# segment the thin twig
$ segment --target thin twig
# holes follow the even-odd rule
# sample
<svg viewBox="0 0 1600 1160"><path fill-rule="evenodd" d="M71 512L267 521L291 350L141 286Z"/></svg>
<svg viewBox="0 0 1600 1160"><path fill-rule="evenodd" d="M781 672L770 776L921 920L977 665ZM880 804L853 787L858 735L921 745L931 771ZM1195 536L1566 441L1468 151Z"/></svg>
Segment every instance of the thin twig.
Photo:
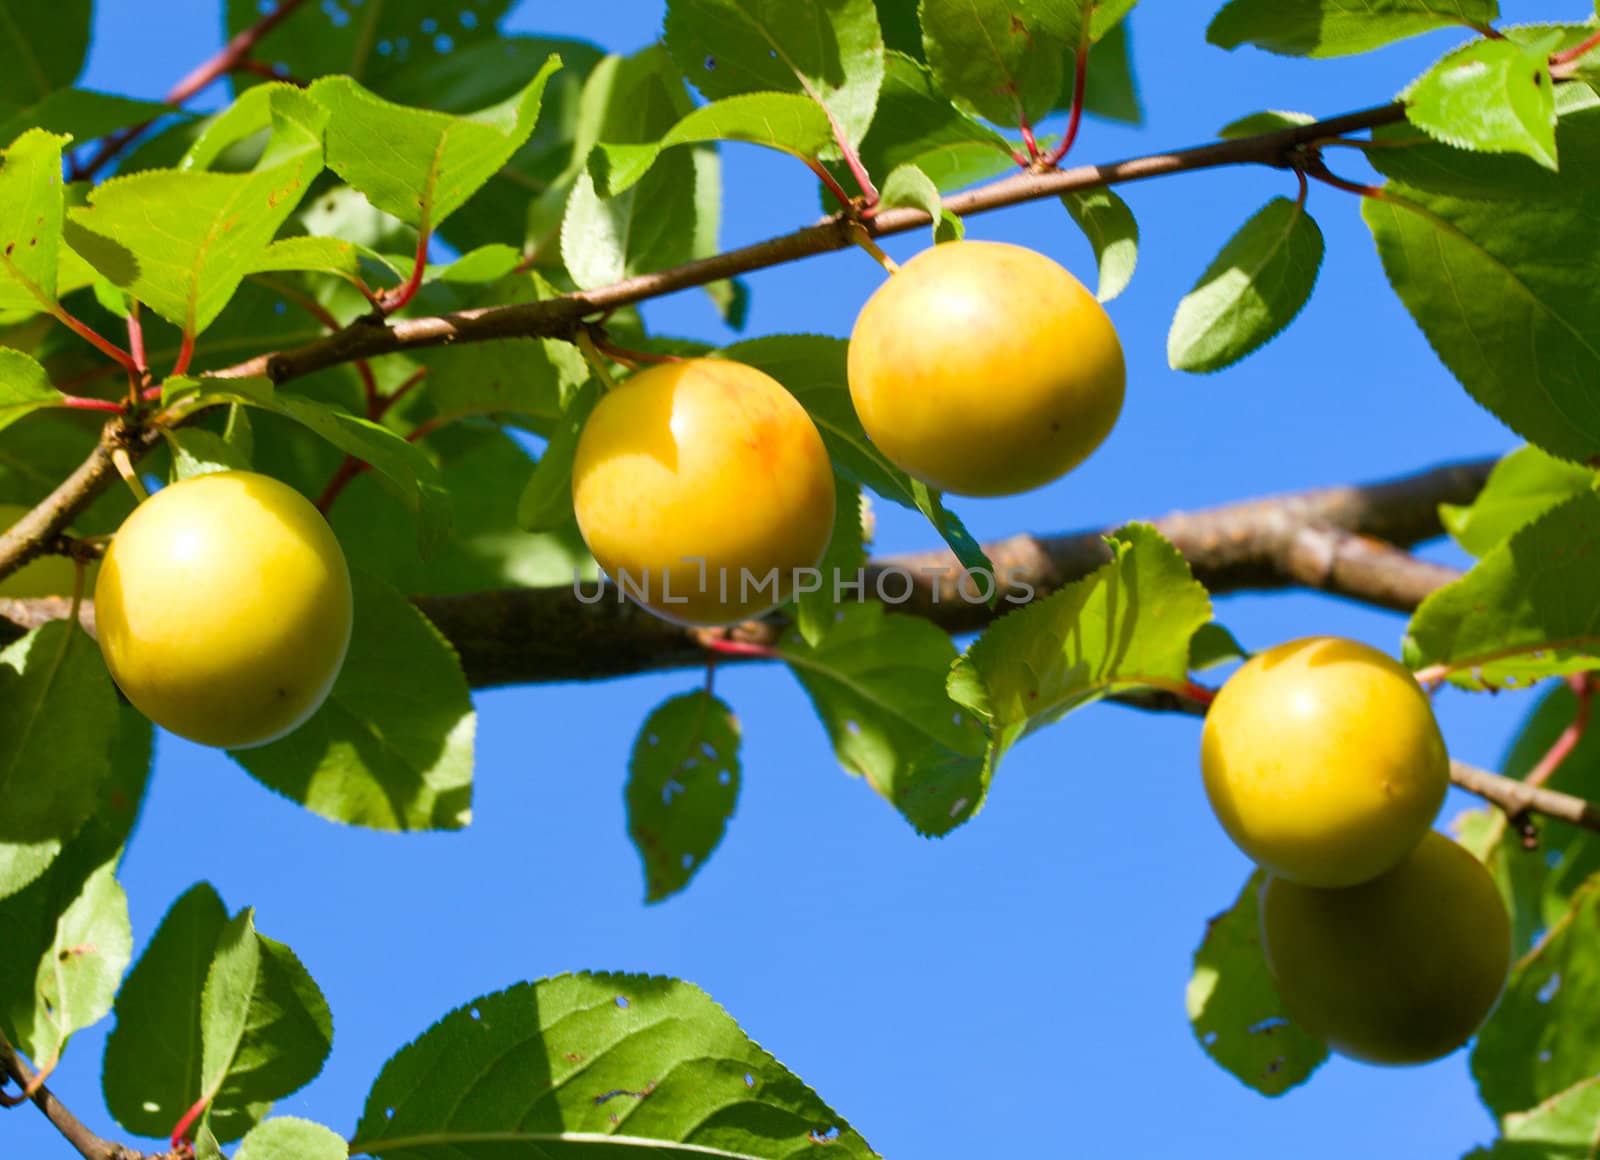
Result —
<svg viewBox="0 0 1600 1160"><path fill-rule="evenodd" d="M176 1160L175 1155L149 1156L103 1138L90 1130L57 1100L49 1088L38 1082L32 1071L0 1030L0 1077L9 1077L22 1091L32 1091L28 1097L85 1160ZM23 1101L7 1096L3 1102L5 1106L13 1107Z"/></svg>

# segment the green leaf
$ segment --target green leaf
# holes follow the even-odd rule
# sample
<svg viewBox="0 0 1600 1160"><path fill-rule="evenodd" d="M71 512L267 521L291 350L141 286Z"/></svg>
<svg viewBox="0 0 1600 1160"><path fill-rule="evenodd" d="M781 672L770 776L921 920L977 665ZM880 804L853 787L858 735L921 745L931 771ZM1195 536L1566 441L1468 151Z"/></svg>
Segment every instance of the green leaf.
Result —
<svg viewBox="0 0 1600 1160"><path fill-rule="evenodd" d="M572 495L572 471L577 443L583 427L600 398L601 390L598 382L591 380L576 395L553 432L519 499L517 511L517 525L530 532L548 531L565 526L574 518Z"/></svg>
<svg viewBox="0 0 1600 1160"><path fill-rule="evenodd" d="M1186 688L1191 637L1211 620L1211 602L1182 555L1149 524L1131 524L1109 538L1113 558L1092 574L996 621L973 642L950 673L950 695L989 725L989 768L991 772L1010 745L1067 713L1117 691L1151 687L1181 694Z"/></svg>
<svg viewBox="0 0 1600 1160"><path fill-rule="evenodd" d="M814 335L777 335L734 344L719 352L725 357L756 367L782 383L802 404L816 424L837 470L845 477L900 505L923 512L966 568L990 570L990 562L956 516L944 509L940 496L887 461L865 435L850 398L846 370L847 343L840 339Z"/></svg>
<svg viewBox="0 0 1600 1160"><path fill-rule="evenodd" d="M1572 1160L1600 1155L1600 1077L1586 1079L1551 1097L1532 1109L1506 1116L1502 1125L1502 1138L1491 1146L1474 1150L1464 1160Z"/></svg>
<svg viewBox="0 0 1600 1160"><path fill-rule="evenodd" d="M1600 208L1600 191L1567 198L1560 203L1467 201L1408 189L1391 182L1383 199L1363 199L1363 213L1375 237L1388 278L1437 353L1473 397L1524 438L1561 457L1582 461L1600 452L1600 324L1600 283L1590 275L1600 263L1600 235L1591 225Z"/></svg>
<svg viewBox="0 0 1600 1160"><path fill-rule="evenodd" d="M669 0L665 25L665 44L682 75L710 100L761 91L802 93L819 103L839 125L850 144L859 144L871 123L884 73L884 45L872 0Z"/></svg>
<svg viewBox="0 0 1600 1160"><path fill-rule="evenodd" d="M477 285L494 282L513 274L521 259L521 254L512 247L501 243L482 246L463 254L453 262L437 267L431 266L425 267L425 282L436 280L454 284Z"/></svg>
<svg viewBox="0 0 1600 1160"><path fill-rule="evenodd" d="M467 685L453 648L412 604L384 583L356 572L353 578L356 602L351 646L329 698L312 718L289 735L266 746L234 752L233 757L262 783L327 819L384 830L458 829L470 820L475 718ZM392 680L395 673L405 673L404 683Z"/></svg>
<svg viewBox="0 0 1600 1160"><path fill-rule="evenodd" d="M380 3L341 6L309 4L264 36L253 54L258 59L284 64L289 75L308 81L329 74L345 73L395 101L422 76L437 76L437 66L474 49L500 43L496 28L514 0L384 0ZM246 31L262 20L261 0L226 0L226 33L231 38ZM236 89L260 83L250 74L237 70L229 76ZM519 75L530 76L538 61L533 61ZM480 69L487 63L480 55L475 58Z"/></svg>
<svg viewBox="0 0 1600 1160"><path fill-rule="evenodd" d="M63 223L62 147L67 139L36 128L23 134L6 150L0 174L0 309L37 311L51 307L56 301ZM0 29L4 29L4 17L0 17Z"/></svg>
<svg viewBox="0 0 1600 1160"><path fill-rule="evenodd" d="M1487 26L1499 17L1498 0L1231 0L1213 20L1207 31L1208 42L1230 50L1247 43L1282 55L1326 57L1363 53L1395 41L1447 26Z"/></svg>
<svg viewBox="0 0 1600 1160"><path fill-rule="evenodd" d="M202 1050L201 1091L208 1104L205 1122L221 1144L244 1136L274 1100L290 1095L318 1075L332 1047L332 1020L322 993L290 948L256 932L252 910L246 909L229 921L220 934L202 992L200 1010Z"/></svg>
<svg viewBox="0 0 1600 1160"><path fill-rule="evenodd" d="M815 589L796 584L796 623L803 639L810 645L818 645L836 620L838 604L847 584L853 584L861 578L867 558L866 545L871 518L869 502L858 485L850 481L836 480L835 494L836 512L830 541L817 567L819 582Z"/></svg>
<svg viewBox="0 0 1600 1160"><path fill-rule="evenodd" d="M1525 46L1507 38L1479 39L1444 57L1404 93L1408 121L1435 138L1457 148L1524 154L1552 171L1557 169L1555 94L1548 64L1551 43Z"/></svg>
<svg viewBox="0 0 1600 1160"><path fill-rule="evenodd" d="M199 883L174 902L122 987L115 1004L116 1024L107 1038L102 1075L106 1105L119 1124L131 1134L153 1138L167 1137L202 1092L201 996L206 976L227 919L225 907L209 883Z"/></svg>
<svg viewBox="0 0 1600 1160"><path fill-rule="evenodd" d="M1495 1011L1479 1033L1470 1059L1481 1100L1498 1116L1529 1108L1600 1071L1600 1007L1594 1000L1600 985L1600 881L1592 881L1575 895L1570 909L1532 951L1513 964L1511 977Z"/></svg>
<svg viewBox="0 0 1600 1160"><path fill-rule="evenodd" d="M861 775L923 835L941 836L968 820L980 808L986 788L983 730L974 717L952 701L944 684L956 651L948 635L925 619L886 612L880 603L840 604L835 622L815 645L791 633L778 650L809 695L830 736L841 765L850 773Z"/></svg>
<svg viewBox="0 0 1600 1160"><path fill-rule="evenodd" d="M0 58L7 60L7 67L0 71L0 101L16 105L31 105L54 90L70 85L80 74L88 51L93 14L91 0L62 0L58 3L25 3L0 5Z"/></svg>
<svg viewBox="0 0 1600 1160"><path fill-rule="evenodd" d="M1132 55L1132 36L1126 23L1119 22L1102 35L1097 34L1090 51L1084 103L1085 112L1108 120L1138 126L1143 124L1144 113L1135 76ZM1075 70L1075 59L1069 58L1065 66L1065 77L1071 78ZM1108 6L1099 6L1096 11L1096 23ZM1063 84L1068 95L1066 107L1070 108L1070 85Z"/></svg>
<svg viewBox="0 0 1600 1160"><path fill-rule="evenodd" d="M1011 126L1039 120L1054 107L1065 78L1064 58L1077 44L1081 5L1070 0L997 0L977 5L968 0L922 0L919 9L927 61L940 88L962 106L991 122Z"/></svg>
<svg viewBox="0 0 1600 1160"><path fill-rule="evenodd" d="M312 85L311 96L329 110L326 134L327 165L363 194L378 208L425 232L437 227L504 166L531 135L540 110L545 84L562 62L552 55L522 90L505 101L465 117L400 106L381 99L348 76L329 76Z"/></svg>
<svg viewBox="0 0 1600 1160"><path fill-rule="evenodd" d="M366 270L369 266L388 273L398 282L404 279L396 262L359 243L331 237L299 236L278 239L269 244L250 265L249 273L288 272L311 272L329 274L357 286L366 284Z"/></svg>
<svg viewBox="0 0 1600 1160"><path fill-rule="evenodd" d="M725 702L701 690L668 699L651 712L641 728L633 748L626 791L630 837L644 865L647 902L658 902L684 889L718 846L736 806L740 782L739 723Z"/></svg>
<svg viewBox="0 0 1600 1160"><path fill-rule="evenodd" d="M322 169L321 134L326 115L316 103L292 86L278 86L270 95L272 138L258 168L242 175L189 170L152 170L108 181L90 192L88 204L68 211L67 242L105 277L189 335L198 335L217 317Z"/></svg>
<svg viewBox="0 0 1600 1160"><path fill-rule="evenodd" d="M561 230L561 255L579 289L594 289L640 273L684 263L692 256L696 215L694 160L686 154L675 154L659 160L640 183L611 199L600 198L589 173L582 174L573 190Z"/></svg>
<svg viewBox="0 0 1600 1160"><path fill-rule="evenodd" d="M0 849L11 848L0 866L6 873L0 884L0 896L15 892L43 870L48 857L79 830L100 805L99 793L112 770L119 725L117 696L94 642L73 623L58 621L45 624L0 651L0 798L6 805L0 816Z"/></svg>
<svg viewBox="0 0 1600 1160"><path fill-rule="evenodd" d="M258 1124L241 1141L234 1160L346 1160L348 1153L345 1139L325 1126L306 1120L288 1117L279 1117Z"/></svg>
<svg viewBox="0 0 1600 1160"><path fill-rule="evenodd" d="M600 143L590 155L589 166L597 192L606 199L633 187L650 169L662 151L673 146L721 140L740 141L764 146L805 159L815 159L833 139L825 110L809 97L793 93L763 92L729 97L694 110L672 127L658 142L614 145Z"/></svg>
<svg viewBox="0 0 1600 1160"><path fill-rule="evenodd" d="M907 207L921 210L931 217L935 243L961 240L965 231L964 223L956 216L943 208L938 189L930 177L914 164L904 164L891 172L882 187L880 204L886 208Z"/></svg>
<svg viewBox="0 0 1600 1160"><path fill-rule="evenodd" d="M1230 366L1269 342L1296 317L1311 295L1325 250L1321 231L1302 205L1285 198L1274 198L1233 236L1178 307L1168 338L1168 361L1174 369L1204 374Z"/></svg>
<svg viewBox="0 0 1600 1160"><path fill-rule="evenodd" d="M1211 1058L1247 1086L1267 1096L1278 1096L1308 1079L1328 1056L1328 1046L1290 1021L1271 977L1261 943L1259 913L1259 890L1265 874L1258 870L1250 876L1231 908L1209 920L1203 941L1195 952L1193 973L1187 988L1186 1003L1191 1027L1198 1041Z"/></svg>
<svg viewBox="0 0 1600 1160"><path fill-rule="evenodd" d="M42 408L64 405L64 396L51 385L48 374L40 364L27 354L9 347L0 347L0 430Z"/></svg>
<svg viewBox="0 0 1600 1160"><path fill-rule="evenodd" d="M1190 640L1189 653L1189 667L1191 671L1203 671L1233 660L1248 660L1251 655L1225 626L1215 622L1201 626Z"/></svg>
<svg viewBox="0 0 1600 1160"><path fill-rule="evenodd" d="M1122 293L1131 280L1137 263L1139 235L1137 222L1127 204L1109 188L1062 194L1063 204L1087 237L1094 250L1099 270L1098 299L1103 302L1110 301Z"/></svg>
<svg viewBox="0 0 1600 1160"><path fill-rule="evenodd" d="M858 152L869 174L886 175L903 165L913 165L929 176L940 191L950 191L997 175L1015 167L1010 147L1003 137L955 106L936 86L930 69L898 51L886 53L886 70L875 116ZM849 188L848 169L836 163L832 171Z"/></svg>
<svg viewBox="0 0 1600 1160"><path fill-rule="evenodd" d="M815 1150L819 1138L836 1160L864 1160L875 1155L856 1131L790 1072L746 1035L726 1012L691 983L637 975L580 973L516 986L454 1010L386 1064L370 1092L349 1153L435 1160L581 1155L688 1157L692 1154L771 1160L796 1157Z"/></svg>
<svg viewBox="0 0 1600 1160"><path fill-rule="evenodd" d="M1461 579L1434 592L1420 606L1410 621L1405 643L1405 663L1414 670L1435 669L1460 687L1478 690L1528 684L1545 677L1600 668L1600 591L1587 581L1600 546L1600 494L1589 490L1547 511L1490 552Z"/></svg>
<svg viewBox="0 0 1600 1160"><path fill-rule="evenodd" d="M219 433L194 425L167 429L163 432L172 454L172 483L199 475L228 471L251 470L253 438L246 410L239 405L230 406L225 430Z"/></svg>
<svg viewBox="0 0 1600 1160"><path fill-rule="evenodd" d="M1315 123L1316 118L1309 114L1294 111L1266 110L1234 120L1222 128L1218 134L1219 139L1226 140L1237 139L1286 130Z"/></svg>
<svg viewBox="0 0 1600 1160"><path fill-rule="evenodd" d="M1513 451L1496 464L1484 488L1470 505L1440 504L1440 516L1446 530L1463 549L1480 558L1501 544L1512 534L1558 504L1594 487L1598 479L1595 470L1556 458L1530 444Z"/></svg>
<svg viewBox="0 0 1600 1160"><path fill-rule="evenodd" d="M54 91L35 104L7 120L0 121L0 143L13 141L27 130L35 127L85 143L127 127L142 124L174 111L171 107L159 102L140 100L86 89L68 88Z"/></svg>

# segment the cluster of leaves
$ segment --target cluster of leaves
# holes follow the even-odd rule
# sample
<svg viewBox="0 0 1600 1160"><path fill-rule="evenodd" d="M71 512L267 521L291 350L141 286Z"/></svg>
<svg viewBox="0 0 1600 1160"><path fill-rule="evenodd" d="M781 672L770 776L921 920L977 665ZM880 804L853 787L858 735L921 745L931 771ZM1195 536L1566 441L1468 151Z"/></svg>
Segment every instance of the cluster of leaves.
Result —
<svg viewBox="0 0 1600 1160"><path fill-rule="evenodd" d="M88 0L25 10L14 33L40 65L0 79L0 502L35 503L81 459L94 433L56 384L117 385L101 353L59 322L73 319L113 335L136 310L152 367L197 357L150 401L167 441L142 466L158 478L253 466L320 496L347 455L371 468L338 495L329 516L359 576L351 656L327 706L294 736L235 756L262 783L332 821L395 830L456 828L470 819L474 714L459 658L407 597L569 583L595 571L572 522L572 447L599 390L576 349L550 337L415 350L299 376L288 390L238 368L368 316L385 288L418 282L415 316L549 300L714 253L720 209L719 140L750 142L793 155L845 188L860 161L887 204L926 209L938 240L961 236L941 196L1014 166L1019 131L1069 103L1084 58L1089 112L1138 119L1125 19L1134 1L669 0L663 44L623 58L582 43L500 33L506 0L392 0L355 22L338 1L298 15L321 26L267 35L262 51L303 86L238 75L235 101L206 119L174 113L99 186L73 180L89 141L167 110L73 87L87 44ZM1507 30L1453 52L1404 92L1408 121L1377 133L1367 156L1390 183L1363 206L1393 286L1463 386L1532 445L1506 461L1479 502L1446 520L1480 565L1418 609L1406 639L1407 662L1467 689L1511 688L1600 666L1600 608L1581 581L1600 535L1592 462L1600 452L1600 317L1593 219L1600 113L1584 56L1561 60L1594 30L1576 25ZM149 768L149 726L122 706L87 639L56 622L0 651L0 958L0 1029L38 1063L54 1061L73 1033L116 1011L106 1062L106 1100L130 1133L163 1136L193 1112L201 1153L242 1138L243 1157L344 1155L345 1142L318 1126L261 1117L320 1070L333 1030L321 993L294 955L200 885L179 900L124 982L133 942L115 871ZM997 620L963 651L935 624L824 591L801 597L778 652L812 701L840 759L927 836L944 835L976 814L1009 747L1075 709L1134 689L1188 695L1192 671L1239 654L1181 555L1150 526L1115 533L1098 571ZM515 988L457 1011L393 1059L375 1085L352 1147L377 1154L488 1155L501 1143L664 1141L735 1155L871 1154L857 1135L692 987L659 979L582 975ZM1550 826L1551 862L1534 868L1487 816L1471 822L1514 907L1528 953L1474 1057L1484 1094L1515 1141L1596 1102L1580 980L1589 962L1587 835ZM697 690L657 706L636 741L625 800L652 901L681 890L712 854L738 801L740 728L728 704ZM1168 348L1175 368L1212 372L1250 354L1289 324L1311 296L1324 245L1303 199L1276 198L1249 219L1178 307ZM989 563L941 498L894 467L867 440L848 401L843 340L788 334L742 341L719 353L772 373L817 421L839 476L840 519L824 565L853 577L867 559L867 493L923 513L967 568ZM1207 932L1189 997L1197 1033L1219 1063L1273 1094L1306 1078L1327 1051L1285 1021L1264 978L1250 888ZM1212 41L1312 57L1358 52L1443 25L1489 26L1495 0L1230 0L1211 26ZM1134 272L1138 233L1130 207L1107 189L1063 199L1096 249L1102 298L1115 297ZM128 504L109 495L76 517L81 534L114 530ZM742 322L749 289L727 282L707 290L731 324ZM1228 126L1224 137L1268 131L1310 119L1270 112ZM1573 711L1556 695L1539 706L1527 736L1546 734ZM701 349L644 333L625 310L607 324L641 345ZM260 17L251 0L229 0L230 33Z"/></svg>

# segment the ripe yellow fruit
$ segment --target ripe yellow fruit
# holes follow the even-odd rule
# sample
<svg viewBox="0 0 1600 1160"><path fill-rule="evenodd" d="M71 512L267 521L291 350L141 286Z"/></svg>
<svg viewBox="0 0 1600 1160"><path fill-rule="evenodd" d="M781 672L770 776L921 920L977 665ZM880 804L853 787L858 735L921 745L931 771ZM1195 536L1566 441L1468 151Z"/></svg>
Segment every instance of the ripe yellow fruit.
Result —
<svg viewBox="0 0 1600 1160"><path fill-rule="evenodd" d="M134 706L165 729L203 744L238 749L274 741L304 722L325 700L343 663L350 637L353 610L350 577L342 550L323 516L302 495L275 479L251 472L232 471L194 477L158 491L127 518L103 559L95 592L97 637L113 678Z"/></svg>
<svg viewBox="0 0 1600 1160"><path fill-rule="evenodd" d="M1396 865L1430 827L1448 787L1450 762L1427 696L1406 668L1384 653L1356 641L1319 636L1282 644L1253 657L1226 683L1207 714L1202 737L1202 773L1212 808L1233 841L1259 865L1283 878L1317 887L1349 886L1371 879Z"/></svg>
<svg viewBox="0 0 1600 1160"><path fill-rule="evenodd" d="M942 244L916 255L871 296L856 321L849 346L848 378L855 409L869 437L890 461L939 491L975 496L1001 496L1027 491L1054 480L1082 462L1110 433L1120 412L1125 390L1125 360L1115 329L1099 301L1063 267L1031 250L1010 244L974 241Z"/></svg>
<svg viewBox="0 0 1600 1160"><path fill-rule="evenodd" d="M1475 857L1444 836L1430 831L1401 864L1371 882L1344 889L1317 889L1269 876L1261 893L1261 931L1268 964L1281 997L1293 1020L1343 1055L1379 1064L1415 1064L1437 1059L1463 1045L1486 1020L1504 988L1511 961L1510 920L1493 879Z"/></svg>
<svg viewBox="0 0 1600 1160"><path fill-rule="evenodd" d="M48 555L37 558L0 582L0 597L22 599L51 596L71 597L75 583L76 567L71 559L60 555ZM27 507L10 504L0 504L0 529L8 529L29 511ZM93 582L93 564L86 574L86 584Z"/></svg>
<svg viewBox="0 0 1600 1160"><path fill-rule="evenodd" d="M634 374L602 399L588 419L575 450L572 495L578 523L590 552L624 592L661 617L684 624L707 625L730 623L766 612L788 597L796 569L814 568L830 541L835 509L834 479L824 443L804 408L775 380L755 368L723 359L692 359L658 365Z"/></svg>

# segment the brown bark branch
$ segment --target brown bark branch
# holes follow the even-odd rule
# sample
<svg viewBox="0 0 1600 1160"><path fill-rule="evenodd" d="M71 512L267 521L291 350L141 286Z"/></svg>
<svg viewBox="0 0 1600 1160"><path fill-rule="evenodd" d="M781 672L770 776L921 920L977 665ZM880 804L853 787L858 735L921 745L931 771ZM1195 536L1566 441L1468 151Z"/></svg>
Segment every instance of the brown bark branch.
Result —
<svg viewBox="0 0 1600 1160"><path fill-rule="evenodd" d="M1600 831L1600 807L1584 799L1475 768L1458 761L1451 761L1451 779L1454 784L1487 800L1499 808L1512 820L1533 812L1587 829Z"/></svg>
<svg viewBox="0 0 1600 1160"><path fill-rule="evenodd" d="M178 1160L173 1154L147 1155L120 1144L105 1140L89 1129L61 1104L46 1086L40 1084L32 1091L31 1100L71 1145L87 1160ZM34 1074L5 1036L0 1031L0 1078L9 1077L19 1089L26 1091L34 1081Z"/></svg>

